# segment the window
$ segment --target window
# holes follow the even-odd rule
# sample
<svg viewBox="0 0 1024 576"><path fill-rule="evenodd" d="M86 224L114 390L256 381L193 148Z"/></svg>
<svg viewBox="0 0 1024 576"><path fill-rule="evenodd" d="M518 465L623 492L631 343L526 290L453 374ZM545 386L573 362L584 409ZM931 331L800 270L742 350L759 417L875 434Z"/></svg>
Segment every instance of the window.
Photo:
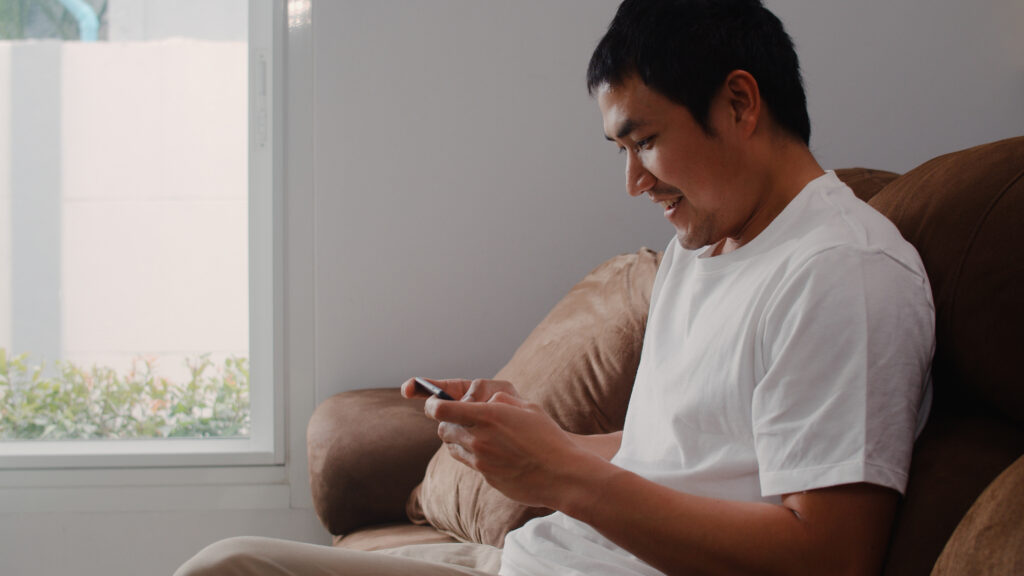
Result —
<svg viewBox="0 0 1024 576"><path fill-rule="evenodd" d="M0 468L277 464L283 462L278 340L280 236L275 136L275 27L282 22L283 3L269 0L12 0L0 3L0 265Z"/></svg>

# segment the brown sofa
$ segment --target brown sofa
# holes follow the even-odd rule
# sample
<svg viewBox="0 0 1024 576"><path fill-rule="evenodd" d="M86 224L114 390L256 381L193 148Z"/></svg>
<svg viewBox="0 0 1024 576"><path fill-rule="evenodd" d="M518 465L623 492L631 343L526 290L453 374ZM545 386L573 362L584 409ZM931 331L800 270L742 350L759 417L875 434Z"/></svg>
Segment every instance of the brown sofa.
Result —
<svg viewBox="0 0 1024 576"><path fill-rule="evenodd" d="M904 175L858 168L836 171L855 193L891 219L920 252L931 280L937 312L937 350L933 365L935 401L930 421L916 444L909 485L892 536L885 573L898 576L1024 574L1024 371L1017 366L1024 354L1024 136L937 157ZM546 511L526 508L504 498L439 448L435 424L422 416L422 402L402 400L396 388L345 392L326 400L316 411L308 427L309 464L316 511L340 548L375 549L405 544L464 540L500 545L505 532ZM537 327L496 377L517 383L524 395L541 405L564 427L578 433L607 432L621 428L639 357L651 285L660 255L647 249L613 258L582 279Z"/></svg>

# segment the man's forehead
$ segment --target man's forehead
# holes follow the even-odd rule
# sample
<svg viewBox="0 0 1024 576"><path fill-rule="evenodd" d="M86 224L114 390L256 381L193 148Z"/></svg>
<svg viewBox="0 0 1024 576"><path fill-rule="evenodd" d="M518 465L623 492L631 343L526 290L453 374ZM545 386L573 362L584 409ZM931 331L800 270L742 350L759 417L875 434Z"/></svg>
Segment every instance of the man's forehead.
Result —
<svg viewBox="0 0 1024 576"><path fill-rule="evenodd" d="M645 122L641 120L637 120L630 117L625 117L619 121L606 122L605 129L605 138L610 141L624 138L638 129L644 126Z"/></svg>
<svg viewBox="0 0 1024 576"><path fill-rule="evenodd" d="M635 86L603 84L597 91L597 98L602 114L605 137L610 140L622 138L644 125L648 122L643 106L639 105Z"/></svg>

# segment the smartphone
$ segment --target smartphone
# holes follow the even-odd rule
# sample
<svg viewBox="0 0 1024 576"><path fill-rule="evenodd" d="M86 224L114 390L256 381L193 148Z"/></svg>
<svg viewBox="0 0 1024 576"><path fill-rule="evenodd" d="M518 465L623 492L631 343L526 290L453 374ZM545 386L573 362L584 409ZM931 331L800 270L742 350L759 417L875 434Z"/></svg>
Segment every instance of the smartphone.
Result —
<svg viewBox="0 0 1024 576"><path fill-rule="evenodd" d="M433 395L443 400L454 400L454 398L447 394L444 390L430 382L422 378L416 377L418 378L414 378L415 382L421 387Z"/></svg>

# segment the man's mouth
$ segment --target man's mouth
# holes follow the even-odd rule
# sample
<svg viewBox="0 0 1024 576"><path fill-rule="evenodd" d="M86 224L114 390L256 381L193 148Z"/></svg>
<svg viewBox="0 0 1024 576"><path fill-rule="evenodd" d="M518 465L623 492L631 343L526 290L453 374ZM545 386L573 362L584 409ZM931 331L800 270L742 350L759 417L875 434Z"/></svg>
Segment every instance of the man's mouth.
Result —
<svg viewBox="0 0 1024 576"><path fill-rule="evenodd" d="M670 198L659 202L663 207L666 213L668 213L675 209L681 202L683 198L681 197Z"/></svg>

